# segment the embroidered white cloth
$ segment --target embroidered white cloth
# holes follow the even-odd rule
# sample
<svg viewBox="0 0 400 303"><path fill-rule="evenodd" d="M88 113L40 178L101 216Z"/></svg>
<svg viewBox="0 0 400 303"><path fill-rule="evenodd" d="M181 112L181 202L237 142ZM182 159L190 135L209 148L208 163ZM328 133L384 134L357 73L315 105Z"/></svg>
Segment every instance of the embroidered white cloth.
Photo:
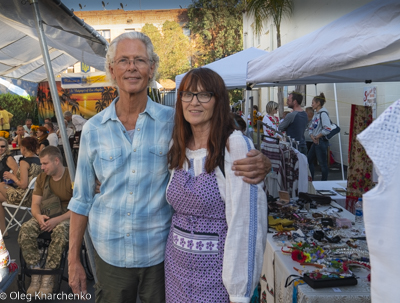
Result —
<svg viewBox="0 0 400 303"><path fill-rule="evenodd" d="M386 109L370 126L356 137L364 147L368 155L373 162L379 178L377 186L363 195L363 201L364 221L371 263L371 296L372 302L398 302L400 295L399 281L400 263L399 255L400 247L399 235L400 195L400 188L399 183L400 173L400 98Z"/></svg>

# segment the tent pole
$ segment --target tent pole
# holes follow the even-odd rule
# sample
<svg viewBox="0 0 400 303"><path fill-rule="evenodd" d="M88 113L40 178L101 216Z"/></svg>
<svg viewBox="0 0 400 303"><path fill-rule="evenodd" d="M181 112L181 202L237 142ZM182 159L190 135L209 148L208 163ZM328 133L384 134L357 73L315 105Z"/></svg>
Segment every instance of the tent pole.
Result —
<svg viewBox="0 0 400 303"><path fill-rule="evenodd" d="M343 157L342 152L341 142L341 138L340 131L338 134L339 144L340 158L341 164L342 180L345 180L344 175ZM335 103L336 113L337 121L337 125L340 126L339 119L338 104L337 100L337 96L336 83L334 83L334 89Z"/></svg>
<svg viewBox="0 0 400 303"><path fill-rule="evenodd" d="M252 140L252 135L250 132L250 128L247 121L249 114L249 113L250 93L252 89L250 85L247 85L246 87L244 104L245 108L245 115L244 120L245 120L247 125L246 129L246 133L247 137L251 138Z"/></svg>
<svg viewBox="0 0 400 303"><path fill-rule="evenodd" d="M75 176L75 166L73 160L69 142L66 131L66 129L62 112L58 93L52 67L47 45L46 41L39 9L38 4L38 0L30 0L30 4L33 4L33 8L34 10L36 27L43 58L50 89L56 116L61 135L62 140L68 168L71 180L71 182L74 182Z"/></svg>
<svg viewBox="0 0 400 303"><path fill-rule="evenodd" d="M315 85L315 96L319 95L317 93L317 82Z"/></svg>
<svg viewBox="0 0 400 303"><path fill-rule="evenodd" d="M72 184L73 184L75 177L75 164L74 164L65 125L60 102L57 89L52 67L44 32L42 22L38 5L38 0L29 0L31 5L33 5L36 27L40 44L42 54L50 88L51 95L53 100L54 107L57 120L60 121L59 126L68 168ZM88 232L86 228L84 239L86 244L89 260L94 278L96 283L98 282L96 274L96 270L94 261L93 246Z"/></svg>

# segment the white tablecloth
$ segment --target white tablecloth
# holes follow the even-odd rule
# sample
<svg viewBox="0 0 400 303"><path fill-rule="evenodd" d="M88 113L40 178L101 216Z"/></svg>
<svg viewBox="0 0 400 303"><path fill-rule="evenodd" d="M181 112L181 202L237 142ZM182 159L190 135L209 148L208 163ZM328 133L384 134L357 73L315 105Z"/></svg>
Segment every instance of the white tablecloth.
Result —
<svg viewBox="0 0 400 303"><path fill-rule="evenodd" d="M337 193L332 189L335 188L341 188L346 189L347 185L347 181L345 180L331 180L329 181L313 181L313 185L314 185L316 191L319 190L329 190L336 193L335 195L331 196L330 197L334 200L340 205L345 208L346 202L346 196L343 196Z"/></svg>
<svg viewBox="0 0 400 303"><path fill-rule="evenodd" d="M297 275L299 274L293 267L302 269L299 263L292 260L290 255L281 253L281 248L286 243L274 241L271 234L268 234L266 247L264 255L264 260L261 281L260 280L261 288L261 302L275 303L291 303L293 294L293 284L286 288L285 287L286 278L293 274ZM370 284L367 280L368 271L362 269L355 274L360 277L358 280L358 285L346 287L314 289L306 284L298 285L297 303L329 303L334 302L347 303L362 303L371 302L370 295ZM354 215L344 209L340 216L354 221ZM286 244L290 246L290 241Z"/></svg>

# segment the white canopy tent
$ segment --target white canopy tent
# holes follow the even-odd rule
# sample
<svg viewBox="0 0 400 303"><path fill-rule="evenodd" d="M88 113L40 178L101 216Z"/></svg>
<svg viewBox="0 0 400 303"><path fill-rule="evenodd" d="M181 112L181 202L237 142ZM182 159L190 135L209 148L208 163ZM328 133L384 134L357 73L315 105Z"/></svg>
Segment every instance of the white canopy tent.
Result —
<svg viewBox="0 0 400 303"><path fill-rule="evenodd" d="M400 81L400 2L396 0L375 0L365 5L319 29L307 35L292 41L275 50L269 54L255 59L249 62L246 82L254 84L265 82L273 82L279 85L294 85L324 83L373 82L381 82Z"/></svg>
<svg viewBox="0 0 400 303"><path fill-rule="evenodd" d="M246 79L247 63L254 59L262 56L268 54L268 52L252 47L247 49L211 63L202 67L211 69L219 74L223 79L227 88L227 89L244 88L246 87ZM177 89L186 73L185 73L175 77L176 87Z"/></svg>
<svg viewBox="0 0 400 303"><path fill-rule="evenodd" d="M353 11L323 27L309 34L288 43L268 54L253 60L248 64L247 81L248 85L255 85L262 82L272 82L276 85L295 85L325 83L334 83L334 88L337 122L339 126L339 117L337 101L336 83L361 82L381 82L400 81L400 2L396 0L375 0ZM342 168L342 176L344 180L342 153L339 133L339 145Z"/></svg>
<svg viewBox="0 0 400 303"><path fill-rule="evenodd" d="M40 0L38 4L41 15L44 33L52 65L53 74L57 75L71 66L80 61L99 70L104 71L105 55L108 42L92 28L77 17L58 0ZM35 82L40 82L47 79L46 71L36 28L33 9L29 1L13 0L0 1L0 25L2 34L0 41L0 76Z"/></svg>

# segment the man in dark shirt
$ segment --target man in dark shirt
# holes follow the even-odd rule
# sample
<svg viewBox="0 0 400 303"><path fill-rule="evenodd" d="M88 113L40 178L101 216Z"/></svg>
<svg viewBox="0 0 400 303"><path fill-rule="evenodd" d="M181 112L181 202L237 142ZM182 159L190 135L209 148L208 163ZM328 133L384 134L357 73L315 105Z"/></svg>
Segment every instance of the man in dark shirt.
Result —
<svg viewBox="0 0 400 303"><path fill-rule="evenodd" d="M291 113L287 114L284 120L280 123L279 127L279 131L286 131L287 135L299 142L298 150L305 155L307 155L307 149L304 135L304 131L308 122L308 118L306 112L302 109L301 105L303 98L302 94L294 92L289 94L287 102L288 107L293 110Z"/></svg>

